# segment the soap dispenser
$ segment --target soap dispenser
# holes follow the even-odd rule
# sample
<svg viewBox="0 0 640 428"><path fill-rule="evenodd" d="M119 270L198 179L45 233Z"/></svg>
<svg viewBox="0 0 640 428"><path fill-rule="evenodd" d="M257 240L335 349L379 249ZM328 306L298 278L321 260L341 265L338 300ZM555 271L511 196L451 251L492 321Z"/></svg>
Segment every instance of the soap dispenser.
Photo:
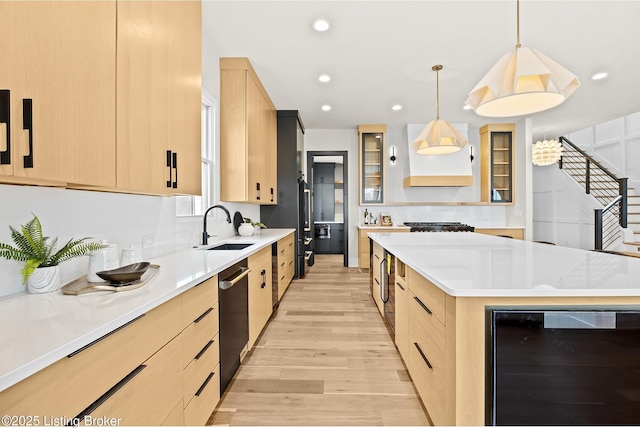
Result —
<svg viewBox="0 0 640 428"><path fill-rule="evenodd" d="M107 240L101 240L101 244L106 245L106 247L98 250L92 251L90 254L89 267L87 277L88 282L104 282L104 280L95 274L97 272L114 269L119 267L118 252L116 245L111 245L107 243Z"/></svg>

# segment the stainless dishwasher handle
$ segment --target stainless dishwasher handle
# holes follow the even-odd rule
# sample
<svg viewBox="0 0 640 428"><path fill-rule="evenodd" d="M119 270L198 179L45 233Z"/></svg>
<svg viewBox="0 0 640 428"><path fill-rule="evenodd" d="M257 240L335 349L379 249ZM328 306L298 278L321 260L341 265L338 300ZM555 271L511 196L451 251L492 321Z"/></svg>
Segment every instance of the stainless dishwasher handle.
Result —
<svg viewBox="0 0 640 428"><path fill-rule="evenodd" d="M231 279L223 280L219 282L219 289L222 290L226 290L230 288L247 276L251 271L251 268L241 267L238 272L239 274Z"/></svg>

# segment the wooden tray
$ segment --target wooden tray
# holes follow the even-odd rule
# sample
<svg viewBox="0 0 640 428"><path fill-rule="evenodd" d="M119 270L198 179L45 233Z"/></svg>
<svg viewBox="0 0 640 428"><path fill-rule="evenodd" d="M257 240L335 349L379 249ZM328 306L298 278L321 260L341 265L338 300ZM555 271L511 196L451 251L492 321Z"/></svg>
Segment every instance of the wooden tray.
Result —
<svg viewBox="0 0 640 428"><path fill-rule="evenodd" d="M133 290L147 285L158 274L160 266L158 265L151 264L148 269L139 280L120 284L114 284L107 282L88 282L86 275L66 284L61 287L62 294L73 295L77 295L99 291L106 291L119 292Z"/></svg>

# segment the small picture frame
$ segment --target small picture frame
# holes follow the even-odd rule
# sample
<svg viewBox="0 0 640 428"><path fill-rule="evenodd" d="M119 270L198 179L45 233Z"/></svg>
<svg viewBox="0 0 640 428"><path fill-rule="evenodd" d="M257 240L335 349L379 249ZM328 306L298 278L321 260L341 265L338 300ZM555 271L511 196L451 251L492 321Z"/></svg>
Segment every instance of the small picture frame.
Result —
<svg viewBox="0 0 640 428"><path fill-rule="evenodd" d="M391 216L388 214L380 214L380 225L383 226L392 226L393 224Z"/></svg>

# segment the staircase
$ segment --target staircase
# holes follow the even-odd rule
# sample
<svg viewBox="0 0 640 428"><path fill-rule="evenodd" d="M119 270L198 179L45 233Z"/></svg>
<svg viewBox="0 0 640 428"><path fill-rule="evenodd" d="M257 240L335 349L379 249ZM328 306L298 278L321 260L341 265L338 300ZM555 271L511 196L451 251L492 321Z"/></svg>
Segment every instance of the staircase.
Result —
<svg viewBox="0 0 640 428"><path fill-rule="evenodd" d="M628 229L625 237L624 244L633 248L628 248L629 251L640 252L640 195L630 194L628 197L628 222L627 220Z"/></svg>
<svg viewBox="0 0 640 428"><path fill-rule="evenodd" d="M584 188L586 193L594 197L604 208L595 210L594 249L614 250L619 249L629 249L628 245L633 245L633 251L640 252L640 196L628 195L630 189L627 186L627 178L618 178L595 160L564 137L560 137L560 141L563 147L563 153L558 165L562 169ZM629 204L633 204L631 210Z"/></svg>

